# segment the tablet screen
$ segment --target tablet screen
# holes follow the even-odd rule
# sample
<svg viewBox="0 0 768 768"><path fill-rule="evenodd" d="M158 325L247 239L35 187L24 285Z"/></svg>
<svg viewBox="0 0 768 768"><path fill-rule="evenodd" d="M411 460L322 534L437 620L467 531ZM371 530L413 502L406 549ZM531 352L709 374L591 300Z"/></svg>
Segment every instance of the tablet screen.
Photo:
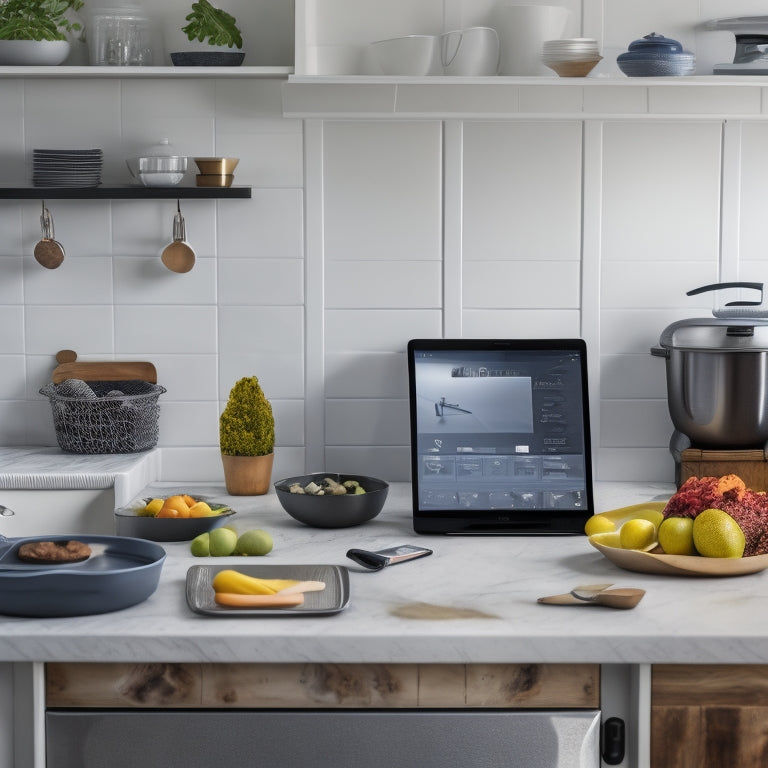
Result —
<svg viewBox="0 0 768 768"><path fill-rule="evenodd" d="M469 533L581 533L586 519L593 513L587 377L585 343L579 339L531 340L417 340L409 342L408 351L414 526L416 532Z"/></svg>

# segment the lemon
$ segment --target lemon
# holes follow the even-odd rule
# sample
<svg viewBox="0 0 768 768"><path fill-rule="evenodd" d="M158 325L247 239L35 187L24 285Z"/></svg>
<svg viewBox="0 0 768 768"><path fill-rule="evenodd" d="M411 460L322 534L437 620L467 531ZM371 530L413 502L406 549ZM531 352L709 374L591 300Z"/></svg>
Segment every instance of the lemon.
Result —
<svg viewBox="0 0 768 768"><path fill-rule="evenodd" d="M657 534L656 527L653 522L642 518L635 518L625 522L619 530L619 536L620 544L623 549L646 550L651 549L655 546L657 542L656 538Z"/></svg>
<svg viewBox="0 0 768 768"><path fill-rule="evenodd" d="M693 536L693 528L694 522L692 518L682 517L670 517L662 521L658 531L659 543L665 553L677 555L696 555Z"/></svg>
<svg viewBox="0 0 768 768"><path fill-rule="evenodd" d="M743 556L745 545L745 536L738 524L732 517L722 510L716 509L708 509L703 511L694 519L693 528L693 537L694 545L699 554L706 557L731 558L739 558Z"/></svg>
<svg viewBox="0 0 768 768"><path fill-rule="evenodd" d="M591 536L598 533L605 533L615 531L616 527L613 521L601 514L596 514L588 519L585 525L584 531L587 536Z"/></svg>
<svg viewBox="0 0 768 768"><path fill-rule="evenodd" d="M589 537L590 542L603 546L617 548L621 548L620 537L619 531L608 531L610 532L605 532L593 534Z"/></svg>
<svg viewBox="0 0 768 768"><path fill-rule="evenodd" d="M270 534L263 530L255 529L244 532L237 540L235 548L235 554L258 556L262 556L267 554L273 549L273 540Z"/></svg>
<svg viewBox="0 0 768 768"><path fill-rule="evenodd" d="M137 514L140 516L146 516L155 517L162 507L164 502L163 498L152 498Z"/></svg>
<svg viewBox="0 0 768 768"><path fill-rule="evenodd" d="M198 501L189 508L189 518L207 517L215 514L209 505L204 501Z"/></svg>
<svg viewBox="0 0 768 768"><path fill-rule="evenodd" d="M664 519L662 512L652 508L636 510L633 514L633 519L643 519L652 522L657 529L658 529L661 523Z"/></svg>

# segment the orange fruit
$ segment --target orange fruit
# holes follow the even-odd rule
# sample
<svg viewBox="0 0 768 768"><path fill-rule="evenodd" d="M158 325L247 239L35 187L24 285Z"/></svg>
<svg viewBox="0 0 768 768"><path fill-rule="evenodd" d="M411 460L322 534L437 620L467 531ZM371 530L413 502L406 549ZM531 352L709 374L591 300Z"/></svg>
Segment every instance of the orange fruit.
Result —
<svg viewBox="0 0 768 768"><path fill-rule="evenodd" d="M189 507L182 495L175 495L167 497L164 501L163 505L157 515L157 517L176 517L185 518L189 517Z"/></svg>
<svg viewBox="0 0 768 768"><path fill-rule="evenodd" d="M197 500L189 495L183 493L182 497L185 502L190 509L197 501Z"/></svg>

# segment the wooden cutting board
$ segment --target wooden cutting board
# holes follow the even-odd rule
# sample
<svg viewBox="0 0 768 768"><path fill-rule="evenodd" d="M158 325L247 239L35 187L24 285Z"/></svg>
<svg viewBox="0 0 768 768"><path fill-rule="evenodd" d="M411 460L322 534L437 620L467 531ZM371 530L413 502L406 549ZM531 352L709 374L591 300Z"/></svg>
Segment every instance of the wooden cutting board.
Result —
<svg viewBox="0 0 768 768"><path fill-rule="evenodd" d="M61 350L56 354L56 359L59 364L54 370L52 376L53 383L59 383L67 379L80 379L84 381L117 381L140 380L152 383L157 383L157 374L155 366L149 362L135 361L77 362L77 353L72 350Z"/></svg>

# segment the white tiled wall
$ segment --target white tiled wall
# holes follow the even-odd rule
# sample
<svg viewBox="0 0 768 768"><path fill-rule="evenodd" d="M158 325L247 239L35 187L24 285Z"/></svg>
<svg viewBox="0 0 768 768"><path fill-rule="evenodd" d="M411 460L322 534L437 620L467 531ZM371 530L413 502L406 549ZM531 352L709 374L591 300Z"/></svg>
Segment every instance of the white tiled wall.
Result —
<svg viewBox="0 0 768 768"><path fill-rule="evenodd" d="M2 184L27 184L30 174L29 157L34 147L102 147L105 152L104 181L130 182L124 159L167 135L182 154L205 156L219 154L241 157L235 183L254 186L252 200L182 200L188 239L198 255L193 271L179 276L164 269L158 254L171 239L175 200L139 201L46 201L67 256L61 268L51 271L41 268L30 255L39 236L40 202L3 202L0 206L0 356L4 373L0 387L0 444L56 444L49 404L36 392L50 377L58 349L74 348L83 359L149 359L157 365L159 382L169 390L161 399L160 445L168 447L166 471L181 477L218 477L218 413L233 383L241 376L257 374L278 415L277 437L282 449L275 472L292 472L303 468L303 369L304 279L302 127L300 121L282 119L279 80L26 80L0 79Z"/></svg>
<svg viewBox="0 0 768 768"><path fill-rule="evenodd" d="M0 179L4 185L27 182L32 147L101 146L106 152L105 181L128 182L123 158L167 135L185 155L238 155L237 182L253 186L252 200L183 201L188 237L199 258L190 274L170 274L159 261L159 251L170 239L175 201L47 201L68 256L60 270L44 271L30 256L39 234L39 202L2 201L0 210L0 445L55 444L49 405L36 391L49 379L58 348L75 348L84 359L151 359L167 392L162 398L161 438L165 479L219 478L217 418L230 387L241 376L258 374L277 416L277 476L333 467L407 480L407 391L403 350L408 337L452 335L586 336L597 362L595 451L601 479L671 479L663 362L648 354L665 325L682 317L709 314L710 297L685 298L686 289L718 279L763 280L765 151L768 129L763 122L673 119L673 111L707 112L697 91L656 89L653 99L671 98L669 121L611 121L586 127L581 121L441 121L439 113L427 120L301 121L282 117L280 82L254 79L2 79L0 83ZM762 13L758 2L612 3L584 0L584 24L599 18L604 41L619 45L653 30L678 37L706 52L713 39L693 30L701 18ZM705 99L731 104L735 114L761 112L741 102L755 93L724 87L707 90ZM442 3L445 22L478 23L486 5ZM574 90L524 90L521 99L548 98L567 111ZM592 89L586 96L604 100L628 95ZM398 3L407 15L433 6ZM355 29L329 25L342 37Z"/></svg>

